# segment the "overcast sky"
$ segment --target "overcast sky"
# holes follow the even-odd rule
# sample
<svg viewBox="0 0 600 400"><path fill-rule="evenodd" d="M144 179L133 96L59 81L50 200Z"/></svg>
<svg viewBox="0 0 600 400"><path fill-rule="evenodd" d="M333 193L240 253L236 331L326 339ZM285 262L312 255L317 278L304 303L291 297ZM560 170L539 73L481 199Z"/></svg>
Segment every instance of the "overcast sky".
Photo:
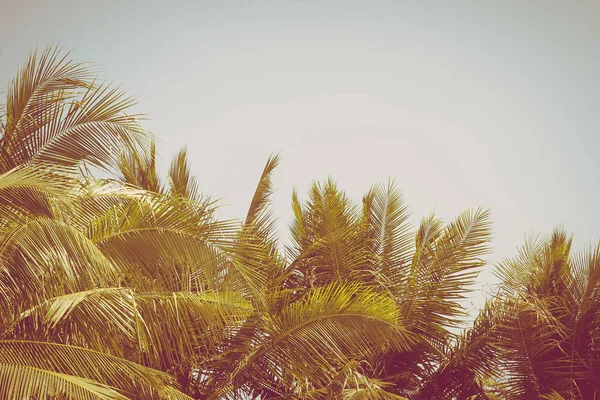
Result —
<svg viewBox="0 0 600 400"><path fill-rule="evenodd" d="M495 225L492 261L514 254L528 232L548 233L559 224L575 234L576 245L582 246L600 240L600 157L600 3L594 0L396 1L213 1L52 1L0 0L0 81L4 90L31 49L55 42L70 50L74 59L92 62L104 77L124 87L139 103L135 110L149 116L143 124L160 138L161 166L164 172L172 154L186 144L202 189L228 204L221 214L226 217L243 217L269 153L281 152L282 164L275 173L275 207L284 236L291 218L290 195L295 186L303 193L313 181L332 177L357 201L377 181L395 177L410 207L415 225L433 209L446 220L456 216L462 209L477 207L491 208Z"/></svg>

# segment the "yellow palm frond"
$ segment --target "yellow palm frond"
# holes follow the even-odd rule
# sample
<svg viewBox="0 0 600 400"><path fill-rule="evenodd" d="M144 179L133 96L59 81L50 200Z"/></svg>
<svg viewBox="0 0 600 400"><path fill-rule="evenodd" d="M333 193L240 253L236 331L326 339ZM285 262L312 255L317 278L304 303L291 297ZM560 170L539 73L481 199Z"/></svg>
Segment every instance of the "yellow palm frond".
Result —
<svg viewBox="0 0 600 400"><path fill-rule="evenodd" d="M238 295L231 293L208 293L186 292L164 293L138 293L126 288L101 288L66 295L49 300L31 309L24 311L19 318L4 334L5 338L36 340L52 340L85 347L123 357L136 355L146 365L162 369L169 369L187 357L197 356L200 350L204 358L226 343L229 337L252 312L252 307Z"/></svg>
<svg viewBox="0 0 600 400"><path fill-rule="evenodd" d="M264 341L246 359L241 362L232 376L233 382L238 384L249 378L254 386L270 387L275 384L284 387L293 387L295 383L309 382L312 387L324 387L329 381L329 375L334 373L338 367L353 359L364 359L391 349L408 350L413 342L406 329L399 320L399 311L392 299L356 284L351 285L333 284L312 290L299 302L290 305L279 314L268 316L264 325ZM380 333L376 336L367 333L375 330Z"/></svg>
<svg viewBox="0 0 600 400"><path fill-rule="evenodd" d="M187 149L183 148L176 154L171 163L169 170L169 183L171 191L173 195L189 199L199 199L199 192L196 178L192 175L188 161L187 154Z"/></svg>
<svg viewBox="0 0 600 400"><path fill-rule="evenodd" d="M108 386L92 380L80 377L27 366L4 364L0 364L0 397L8 399L51 398L57 398L91 400L127 400L128 398Z"/></svg>
<svg viewBox="0 0 600 400"><path fill-rule="evenodd" d="M423 221L416 237L416 249L407 283L399 295L408 319L414 322L425 335L431 333L433 338L437 329L444 329L458 324L463 313L462 307L459 303L486 261L482 257L489 253L490 229L489 211L479 210L465 212L445 227L433 216Z"/></svg>
<svg viewBox="0 0 600 400"><path fill-rule="evenodd" d="M208 289L214 289L219 279L224 279L221 270L227 266L221 265L215 255L216 245L227 245L233 229L233 223L216 221L213 217L213 210L210 206L166 195L157 195L150 197L131 200L126 204L114 207L91 221L87 231L88 236L105 256L117 264L143 271L145 276L169 285L169 290L176 290L180 287L187 289L181 280L182 268L187 268L186 279L191 279L191 274L202 278Z"/></svg>
<svg viewBox="0 0 600 400"><path fill-rule="evenodd" d="M121 278L123 270L116 264L112 262L82 233L71 226L59 221L46 218L36 218L28 221L24 224L15 226L0 239L0 299L6 302L8 310L15 306L28 308L55 296L90 288L118 283Z"/></svg>
<svg viewBox="0 0 600 400"><path fill-rule="evenodd" d="M31 54L29 58L16 77L8 91L5 107L5 123L0 140L0 171L5 172L23 163L31 153L23 146L25 142L34 138L35 132L43 126L52 122L52 118L56 115L56 110L61 108L66 100L73 98L75 92L89 88L90 71L82 64L67 60L68 53L61 57L59 48L48 47L38 59L37 51Z"/></svg>
<svg viewBox="0 0 600 400"><path fill-rule="evenodd" d="M48 48L38 60L36 53L32 54L8 92L6 107L6 122L0 141L0 171L5 172L21 165L31 164L40 165L51 165L72 170L83 161L105 168L114 166L118 156L117 150L124 147L133 148L146 146L147 136L134 117L124 113L134 103L118 90L105 85L95 85L90 79L90 71L82 64L70 62L60 56L60 49Z"/></svg>
<svg viewBox="0 0 600 400"><path fill-rule="evenodd" d="M10 223L25 223L28 217L42 216L52 218L55 214L55 206L53 199L60 199L64 200L73 197L73 193L79 184L74 177L58 173L49 169L26 167L17 167L0 175L0 221L0 226Z"/></svg>
<svg viewBox="0 0 600 400"><path fill-rule="evenodd" d="M347 197L344 192L340 191L331 179L324 184L315 183L309 193L309 198L305 206L301 205L295 192L292 199L295 218L291 229L294 241L294 245L287 250L294 260L290 267L295 269L295 273L301 276L302 285L306 287L326 285L334 281L359 281L365 283L374 281L375 277L373 265L375 260L368 241L364 239L364 228L361 223L361 216L357 207Z"/></svg>
<svg viewBox="0 0 600 400"><path fill-rule="evenodd" d="M398 275L402 274L409 265L411 252L413 247L413 235L410 231L411 226L408 222L408 207L404 202L400 192L393 181L389 181L387 185L379 184L373 186L363 200L363 217L368 230L364 240L369 241L377 258L377 268L385 275L391 275L394 270L398 270Z"/></svg>
<svg viewBox="0 0 600 400"><path fill-rule="evenodd" d="M149 154L145 154L142 149L131 149L121 152L120 157L117 162L118 168L121 175L121 180L126 183L141 189L158 193L162 193L162 185L159 178L156 166L156 150L155 141L153 140L150 145Z"/></svg>
<svg viewBox="0 0 600 400"><path fill-rule="evenodd" d="M271 176L275 168L279 165L280 159L279 155L274 155L269 158L266 164L251 202L245 222L246 225L250 225L256 222L260 215L264 213L269 202L269 198L272 193L272 181Z"/></svg>
<svg viewBox="0 0 600 400"><path fill-rule="evenodd" d="M124 113L134 102L117 89L105 85L86 91L78 101L57 110L52 124L43 125L40 134L35 134L35 144L25 143L35 148L28 157L21 162L40 164L52 164L65 167L76 166L82 161L86 161L93 165L104 168L116 167L119 155L114 149L147 147L147 135L134 117Z"/></svg>
<svg viewBox="0 0 600 400"><path fill-rule="evenodd" d="M31 368L79 377L98 382L116 389L126 397L150 399L155 398L190 400L191 398L175 389L177 386L170 375L126 360L84 348L59 344L29 341L0 341L0 365ZM39 382L34 385L39 387Z"/></svg>

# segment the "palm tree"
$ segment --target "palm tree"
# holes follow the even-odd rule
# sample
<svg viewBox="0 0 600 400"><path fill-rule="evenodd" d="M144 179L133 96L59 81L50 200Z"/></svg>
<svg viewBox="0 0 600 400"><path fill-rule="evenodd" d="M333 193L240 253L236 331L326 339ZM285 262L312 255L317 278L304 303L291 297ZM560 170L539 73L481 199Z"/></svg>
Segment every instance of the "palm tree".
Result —
<svg viewBox="0 0 600 400"><path fill-rule="evenodd" d="M457 334L467 314L461 305L489 253L490 221L488 210L466 211L447 224L431 213L413 230L401 193L393 182L374 185L357 206L331 180L314 184L303 202L296 191L292 196L291 244L279 242L270 203L273 173L280 157L269 157L244 221L219 221L214 214L218 205L200 192L183 149L174 156L165 181L156 167L156 144L127 111L133 102L111 86L96 82L86 66L68 61L55 49L48 49L39 58L34 52L7 92L7 102L0 112L0 306L0 395L4 398L148 399L153 398L404 399L595 398L600 388L598 290L600 247L583 255L571 256L571 239L560 230L546 241L527 243L516 259L504 262L496 268L503 283L470 329ZM98 170L109 178L96 178Z"/></svg>
<svg viewBox="0 0 600 400"><path fill-rule="evenodd" d="M218 360L207 370L204 391L210 398L256 396L263 398L381 398L398 399L412 396L441 360L440 355L454 336L452 331L464 313L459 303L482 265L489 238L489 214L484 211L466 212L446 226L433 216L424 219L416 234L411 233L406 206L394 184L374 186L364 198L362 208L357 207L330 181L312 186L307 204L302 204L295 192L292 201L295 218L292 228L293 244L286 248L286 257L280 254L268 201L271 185L270 175L279 159L274 156L267 163L244 224L229 252L237 273L248 283L254 312L227 347L225 359Z"/></svg>
<svg viewBox="0 0 600 400"><path fill-rule="evenodd" d="M516 259L506 261L500 265L498 271L503 280L500 297L510 306L508 317L498 328L504 340L502 367L508 372L503 387L506 393L525 396L535 393L540 396L561 396L566 399L594 399L600 397L600 348L597 343L600 338L600 297L597 292L600 285L600 245L583 252L571 254L572 238L559 228L547 240L531 241L525 245Z"/></svg>
<svg viewBox="0 0 600 400"><path fill-rule="evenodd" d="M337 310L344 296L352 295L356 316L347 323L355 338L346 348L371 354L373 348L359 349L359 338L368 326L358 326L354 320L362 318L395 331L394 308L389 304L375 308L369 303L378 296L355 286L346 288L334 285L313 292L277 314L269 312L278 299L266 288L277 287L269 278L282 277L283 265L269 236L269 215L263 211L270 185L262 180L244 225L234 234L231 223L214 220L215 205L198 195L182 150L177 156L169 172L169 191L165 191L149 162L153 162L154 150L135 118L124 113L131 104L120 92L93 81L86 67L60 58L58 50L48 49L39 59L34 52L10 88L2 116L0 171L0 299L4 312L0 317L0 390L4 398L186 398L203 395L202 389L208 387L224 393L247 374L241 363L233 370L219 367L228 362L225 357L237 354L245 356L258 345L245 339L264 341L269 335L261 321L272 316L302 323L312 313L321 318ZM88 166L122 174L122 180L93 178ZM258 360L277 353L262 346ZM272 160L263 178L267 179L277 160ZM316 310L315 305L325 300L329 303ZM287 343L280 340L278 350ZM246 332L259 332L259 337Z"/></svg>
<svg viewBox="0 0 600 400"><path fill-rule="evenodd" d="M208 356L250 312L251 306L241 296L227 292L220 276L222 258L214 246L227 234L227 224L214 221L214 205L199 200L138 190L113 180L90 180L87 166L116 172L123 152L147 153L148 136L134 118L124 113L132 103L117 90L95 82L86 67L60 58L58 49L48 49L39 57L33 53L8 91L0 125L0 301L4 312L0 317L0 393L3 398L83 398L98 399L147 398L191 398L182 392L181 374L176 370L195 358Z"/></svg>
<svg viewBox="0 0 600 400"><path fill-rule="evenodd" d="M600 338L600 298L598 294L600 270L600 246L575 254L571 253L572 238L559 228L549 238L530 240L521 248L517 257L500 263L496 271L502 281L497 294L485 306L472 328L464 333L455 347L448 352L447 359L440 367L426 389L426 394L437 393L439 397L430 396L425 398L462 398L460 394L467 392L475 398L546 399L595 399L600 397L600 348L597 343ZM470 371L466 375L461 371Z"/></svg>
<svg viewBox="0 0 600 400"><path fill-rule="evenodd" d="M377 380L375 370L387 371L398 355L417 352L428 353L448 335L444 328L458 313L457 298L480 261L445 270L451 257L469 262L485 240L485 213L465 217L444 230L439 220L428 218L417 237L419 253L409 260L410 235L406 225L406 210L395 188L376 187L367 196L360 213L331 182L314 187L305 211L295 195L293 206L298 217L293 228L295 243L286 258L280 254L269 207L270 177L279 157L269 159L243 225L235 231L231 223L214 220L215 204L199 195L182 150L172 162L167 187L161 183L156 170L155 148L134 118L124 113L132 103L119 92L93 81L86 67L58 58L58 51L49 49L39 59L33 54L9 90L1 129L0 188L2 223L0 234L0 300L5 311L0 318L0 375L5 397L54 396L99 398L150 397L187 397L177 388L193 396L237 396L243 393L267 396L323 397L341 393L380 393L396 397L389 382ZM429 301L426 280L433 275L445 294ZM94 179L87 166L121 174L119 179ZM415 315L430 308L435 314L428 323Z"/></svg>

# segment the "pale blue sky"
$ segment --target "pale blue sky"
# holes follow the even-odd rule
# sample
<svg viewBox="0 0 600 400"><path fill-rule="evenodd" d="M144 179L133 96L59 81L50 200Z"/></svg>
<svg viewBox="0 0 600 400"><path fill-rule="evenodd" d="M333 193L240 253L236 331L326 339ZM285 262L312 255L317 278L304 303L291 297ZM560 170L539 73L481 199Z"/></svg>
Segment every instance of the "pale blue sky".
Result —
<svg viewBox="0 0 600 400"><path fill-rule="evenodd" d="M139 103L135 110L149 115L144 125L161 139L162 168L179 147L186 144L202 189L230 205L221 213L227 217L243 217L268 154L279 150L284 160L275 175L275 203L282 230L290 223L290 196L293 186L304 192L313 180L332 176L357 202L373 182L395 176L412 211L414 223L434 209L447 220L466 208L482 206L492 210L495 228L493 261L513 254L527 232L548 232L560 223L575 234L579 246L600 240L600 188L598 184L600 132L600 2L590 0L400 1L237 1L51 1L0 0L0 81L4 89L31 49L58 42L77 59L92 62L107 78L123 86Z"/></svg>

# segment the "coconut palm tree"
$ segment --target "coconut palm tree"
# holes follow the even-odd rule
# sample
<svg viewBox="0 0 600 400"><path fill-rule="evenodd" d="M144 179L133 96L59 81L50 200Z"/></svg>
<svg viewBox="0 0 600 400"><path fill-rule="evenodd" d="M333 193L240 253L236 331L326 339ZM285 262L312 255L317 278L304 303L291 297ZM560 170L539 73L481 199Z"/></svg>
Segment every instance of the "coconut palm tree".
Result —
<svg viewBox="0 0 600 400"><path fill-rule="evenodd" d="M534 398L553 399L595 399L600 397L599 339L600 329L600 298L598 294L600 270L600 246L572 255L572 238L559 228L549 238L529 240L520 250L517 258L505 260L497 266L497 273L502 281L497 294L486 305L470 330L466 331L450 351L434 376L423 389L424 398L466 398L465 393L480 399L495 398L526 399Z"/></svg>
<svg viewBox="0 0 600 400"><path fill-rule="evenodd" d="M447 225L433 216L424 219L415 235L410 228L406 206L394 184L374 186L364 198L362 208L356 207L332 181L313 185L307 202L303 205L295 192L291 201L295 216L292 228L293 244L286 248L286 256L280 254L268 201L271 185L270 175L279 160L274 156L267 163L243 227L229 253L242 279L248 282L255 314L247 320L227 349L225 359L217 360L207 372L205 393L211 398L257 396L261 398L387 398L391 399L408 398L418 390L421 381L433 373L434 365L441 363L441 353L455 335L451 332L465 313L459 302L482 265L489 238L489 214L481 210L466 212Z"/></svg>
<svg viewBox="0 0 600 400"><path fill-rule="evenodd" d="M0 395L4 398L41 398L138 399L161 398L400 399L595 398L600 388L598 290L600 247L582 255L571 256L571 239L560 230L546 241L527 243L516 259L501 263L496 269L503 283L470 329L457 334L467 314L461 305L489 253L490 221L487 210L466 211L447 224L431 213L414 230L400 192L393 182L372 186L358 206L330 180L313 184L304 202L296 191L292 196L291 244L280 243L270 202L272 176L280 157L270 156L243 221L219 221L215 216L217 204L201 194L189 166L185 148L176 154L164 180L156 167L156 145L134 117L126 113L133 102L107 84L97 83L86 66L69 61L53 48L38 56L34 52L8 90L6 103L0 112L0 307ZM99 170L109 178L95 178Z"/></svg>
<svg viewBox="0 0 600 400"><path fill-rule="evenodd" d="M516 259L506 261L499 265L498 272L503 279L500 296L509 307L510 314L497 329L504 341L502 367L507 372L503 384L504 391L513 397L537 395L557 398L561 396L566 399L594 399L600 397L600 321L600 245L583 252L572 254L572 237L559 228L547 240L531 241L525 245Z"/></svg>
<svg viewBox="0 0 600 400"><path fill-rule="evenodd" d="M248 364L254 370L258 363L280 355L284 348L290 349L301 326L308 326L315 342L317 333L342 327L349 333L334 340L354 339L335 353L335 361L347 359L344 354L375 354L375 346L401 348L408 346L396 323L394 303L356 284L347 286L335 283L286 302L284 263L270 234L272 223L265 207L270 189L269 175L277 160L270 160L245 222L234 232L231 223L214 220L215 205L197 194L183 150L176 157L169 172L169 191L160 184L153 163L154 149L136 119L124 113L132 102L104 84L96 84L85 66L60 58L57 50L49 49L40 56L32 55L9 89L1 121L0 194L0 302L4 311L0 317L0 391L4 398L183 398L236 393L247 384ZM316 355L309 351L283 374L292 385L285 390L295 394L302 363ZM374 326L396 334L385 340L360 340ZM93 179L89 167L120 173L123 179ZM278 371L271 368L248 391L267 390L261 383ZM350 303L354 310L351 318L334 314ZM225 367L228 357L237 357L244 362ZM300 327L287 332L290 325ZM281 334L273 344L276 331Z"/></svg>
<svg viewBox="0 0 600 400"><path fill-rule="evenodd" d="M116 172L123 152L146 153L149 139L134 117L125 113L132 102L117 90L95 82L86 66L68 61L55 49L48 49L39 56L33 53L9 88L0 121L0 302L3 312L0 318L0 393L2 398L191 398L182 392L185 374L177 373L185 364L213 353L250 311L251 307L241 296L228 292L221 280L222 258L214 246L227 232L227 225L215 221L213 204L183 196L165 195L136 189L112 180L90 180L87 166Z"/></svg>

